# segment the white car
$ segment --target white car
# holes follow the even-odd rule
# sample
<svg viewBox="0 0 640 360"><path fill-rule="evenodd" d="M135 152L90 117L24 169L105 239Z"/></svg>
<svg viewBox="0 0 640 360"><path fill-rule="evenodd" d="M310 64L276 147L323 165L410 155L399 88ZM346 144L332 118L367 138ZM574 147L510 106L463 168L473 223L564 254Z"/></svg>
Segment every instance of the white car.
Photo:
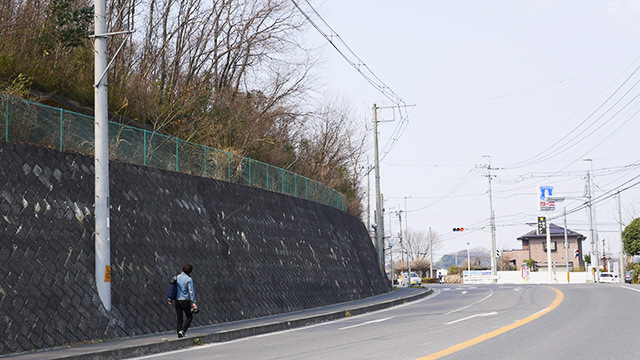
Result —
<svg viewBox="0 0 640 360"><path fill-rule="evenodd" d="M601 272L599 276L599 282L604 283L620 283L620 279L619 279L617 274L612 273L608 272Z"/></svg>
<svg viewBox="0 0 640 360"><path fill-rule="evenodd" d="M421 286L422 279L415 272L411 272L411 276L410 277L411 281L411 285L414 285ZM407 285L407 273L402 273L401 277L399 279L399 284L405 286Z"/></svg>

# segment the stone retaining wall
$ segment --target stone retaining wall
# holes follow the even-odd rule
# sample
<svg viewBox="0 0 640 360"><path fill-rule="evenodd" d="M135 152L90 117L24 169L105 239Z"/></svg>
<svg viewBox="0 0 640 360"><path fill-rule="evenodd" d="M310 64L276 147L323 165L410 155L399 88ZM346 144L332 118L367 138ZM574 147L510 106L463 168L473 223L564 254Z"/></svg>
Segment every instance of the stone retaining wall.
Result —
<svg viewBox="0 0 640 360"><path fill-rule="evenodd" d="M186 262L194 264L193 276L200 311L192 326L199 326L304 309L371 296L389 291L390 287L378 269L375 253L367 232L361 221L343 212L327 206L276 193L215 180L111 161L110 166L112 298L112 312L105 311L97 294L94 277L93 206L94 177L93 158L77 154L0 142L0 351L1 355L91 340L133 336L172 330L174 326L174 309L165 303L168 282Z"/></svg>

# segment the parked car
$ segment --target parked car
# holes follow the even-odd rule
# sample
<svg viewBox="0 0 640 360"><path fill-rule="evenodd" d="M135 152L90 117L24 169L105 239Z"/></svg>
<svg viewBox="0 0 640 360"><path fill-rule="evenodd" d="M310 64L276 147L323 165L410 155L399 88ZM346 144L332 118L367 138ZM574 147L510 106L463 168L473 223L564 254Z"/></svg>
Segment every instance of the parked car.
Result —
<svg viewBox="0 0 640 360"><path fill-rule="evenodd" d="M634 270L630 270L626 272L625 278L625 282L630 284L632 283L633 271Z"/></svg>
<svg viewBox="0 0 640 360"><path fill-rule="evenodd" d="M415 285L420 286L422 281L422 279L415 272L411 272L410 281L411 281L411 285ZM407 273L402 273L401 277L399 279L399 284L405 286L407 285L407 280L408 278Z"/></svg>
<svg viewBox="0 0 640 360"><path fill-rule="evenodd" d="M612 273L608 272L601 272L599 276L599 282L604 283L619 283L620 281L617 274Z"/></svg>

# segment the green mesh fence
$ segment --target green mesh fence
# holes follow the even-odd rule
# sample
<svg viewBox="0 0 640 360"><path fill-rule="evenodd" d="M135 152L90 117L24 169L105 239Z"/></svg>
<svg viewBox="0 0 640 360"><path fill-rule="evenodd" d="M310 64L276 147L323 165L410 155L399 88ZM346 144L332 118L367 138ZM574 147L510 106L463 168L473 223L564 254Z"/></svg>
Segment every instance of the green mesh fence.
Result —
<svg viewBox="0 0 640 360"><path fill-rule="evenodd" d="M150 131L116 123L109 122L109 142L110 158L114 160L227 181L290 195L322 203L346 211L345 197L337 191L315 181L280 168L258 161ZM24 143L92 155L94 151L94 121L93 117L6 96L0 96L0 134L5 142Z"/></svg>

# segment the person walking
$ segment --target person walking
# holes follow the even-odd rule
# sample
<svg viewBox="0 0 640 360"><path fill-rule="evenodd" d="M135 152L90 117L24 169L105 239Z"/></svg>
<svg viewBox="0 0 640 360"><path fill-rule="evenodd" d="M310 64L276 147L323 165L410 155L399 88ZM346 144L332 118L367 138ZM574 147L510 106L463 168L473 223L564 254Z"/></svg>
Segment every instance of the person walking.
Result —
<svg viewBox="0 0 640 360"><path fill-rule="evenodd" d="M193 281L190 275L193 269L192 264L185 264L182 268L182 272L176 277L177 287L177 294L174 306L176 310L177 326L176 326L178 338L185 337L193 318L193 314L198 312ZM187 319L183 321L185 315ZM171 300L168 304L172 304Z"/></svg>

